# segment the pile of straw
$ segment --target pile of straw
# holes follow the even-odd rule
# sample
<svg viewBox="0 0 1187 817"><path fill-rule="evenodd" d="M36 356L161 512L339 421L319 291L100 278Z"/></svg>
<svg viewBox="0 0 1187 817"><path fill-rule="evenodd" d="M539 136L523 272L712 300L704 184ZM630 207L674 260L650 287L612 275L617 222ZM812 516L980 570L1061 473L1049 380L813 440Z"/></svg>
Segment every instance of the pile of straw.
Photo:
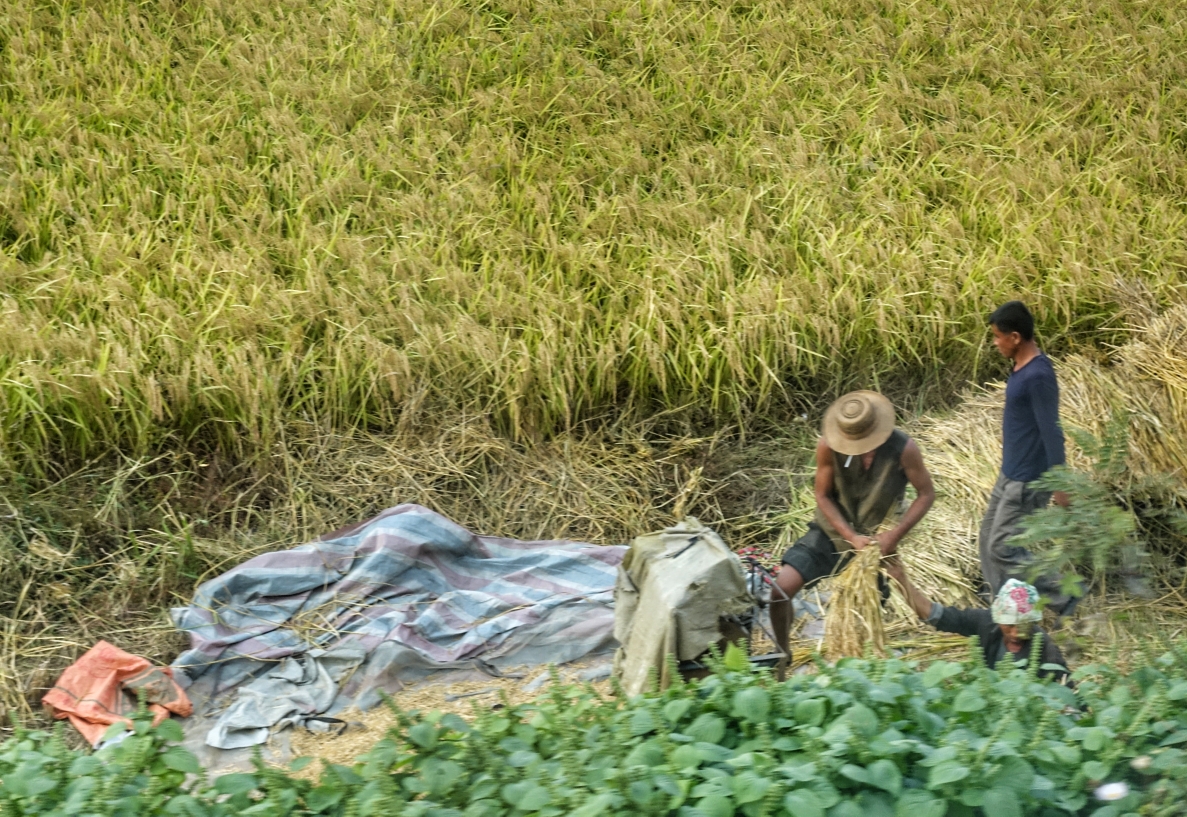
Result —
<svg viewBox="0 0 1187 817"><path fill-rule="evenodd" d="M825 614L824 640L826 656L832 661L842 657L860 657L870 651L881 657L886 657L885 632L882 613L882 601L878 586L881 555L878 546L868 546L855 554L839 575L831 583L832 595Z"/></svg>
<svg viewBox="0 0 1187 817"><path fill-rule="evenodd" d="M1115 411L1120 410L1130 414L1130 455L1128 465L1135 478L1175 474L1182 492L1187 471L1187 306L1180 306L1135 325L1133 340L1112 353L1109 366L1099 366L1087 358L1071 357L1058 369L1063 387L1062 413L1064 421L1099 435Z"/></svg>

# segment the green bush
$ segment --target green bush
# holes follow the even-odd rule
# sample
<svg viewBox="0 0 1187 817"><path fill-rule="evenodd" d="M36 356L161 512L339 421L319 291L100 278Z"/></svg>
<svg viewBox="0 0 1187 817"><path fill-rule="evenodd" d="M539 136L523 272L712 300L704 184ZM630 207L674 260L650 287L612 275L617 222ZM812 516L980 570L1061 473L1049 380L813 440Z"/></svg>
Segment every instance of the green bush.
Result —
<svg viewBox="0 0 1187 817"><path fill-rule="evenodd" d="M1041 490L1067 493L1071 501L1067 508L1052 504L1025 517L1021 522L1022 532L1010 541L1026 548L1035 556L1028 573L1032 581L1043 575L1063 576L1063 593L1080 596L1087 588L1077 579L1077 571L1086 572L1090 578L1101 580L1110 569L1136 571L1147 562L1149 536L1159 531L1187 532L1187 516L1181 508L1181 486L1169 475L1137 476L1128 468L1130 418L1125 412L1116 413L1098 437L1082 429L1068 428L1067 433L1089 461L1084 470L1060 466L1051 469L1033 484Z"/></svg>
<svg viewBox="0 0 1187 817"><path fill-rule="evenodd" d="M55 734L21 731L0 746L0 815L401 815L428 817L671 815L678 817L957 817L1174 815L1185 813L1187 770L1182 744L1187 742L1187 647L1180 646L1132 673L1092 665L1078 670L1078 691L1036 679L1034 670L990 671L972 648L966 662L937 661L925 669L897 660L849 660L779 684L767 672L752 672L741 654L728 655L703 682L676 685L661 694L606 701L591 689L559 686L534 703L481 712L473 722L438 713L399 713L399 725L352 768L328 764L317 784L257 763L254 771L207 778L189 752L170 744L182 736L175 722L152 730L144 720L125 741L92 754L70 751ZM1108 803L1093 794L1104 783L1123 784L1128 794Z"/></svg>

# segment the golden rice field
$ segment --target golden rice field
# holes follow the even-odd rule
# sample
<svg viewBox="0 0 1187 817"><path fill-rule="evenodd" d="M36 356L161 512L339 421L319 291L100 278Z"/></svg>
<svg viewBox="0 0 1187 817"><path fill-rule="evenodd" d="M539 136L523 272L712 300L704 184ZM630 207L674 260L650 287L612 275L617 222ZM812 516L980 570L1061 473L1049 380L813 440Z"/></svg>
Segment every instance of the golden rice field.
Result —
<svg viewBox="0 0 1187 817"><path fill-rule="evenodd" d="M721 1L389 0L6 0L0 9L0 708L25 712L70 658L102 636L164 661L178 645L162 614L200 580L262 549L286 546L402 501L421 501L482 532L619 542L692 511L737 543L783 548L799 533L815 423L831 396L850 386L887 388L908 419L1003 371L984 334L988 311L1015 296L1036 308L1043 347L1091 367L1150 316L1187 300L1187 3L1182 0L916 0ZM954 476L934 515L933 584L962 599L979 484L993 476L984 404L921 429L968 446L940 458ZM1140 406L1179 402L1151 385ZM1092 417L1092 392L1082 392L1076 416Z"/></svg>
<svg viewBox="0 0 1187 817"><path fill-rule="evenodd" d="M588 419L685 407L714 423L814 405L818 394L850 384L948 382L985 374L984 316L997 302L1020 294L1037 307L1047 344L1060 348L1115 339L1118 311L1134 296L1165 304L1182 297L1187 256L1187 3L1098 0L727 2L492 0L275 0L135 3L118 0L8 0L0 21L0 457L23 473L42 474L115 448L137 456L181 446L250 457L269 451L294 419L332 430L389 430L441 411L478 413L519 439L571 429Z"/></svg>

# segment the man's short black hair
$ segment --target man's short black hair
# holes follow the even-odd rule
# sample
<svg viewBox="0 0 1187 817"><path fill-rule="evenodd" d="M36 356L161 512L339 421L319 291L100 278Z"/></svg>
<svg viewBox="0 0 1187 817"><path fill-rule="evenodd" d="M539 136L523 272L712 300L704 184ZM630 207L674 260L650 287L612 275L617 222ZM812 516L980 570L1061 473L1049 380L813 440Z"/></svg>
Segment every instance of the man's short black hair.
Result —
<svg viewBox="0 0 1187 817"><path fill-rule="evenodd" d="M1012 300L998 307L990 316L989 323L1005 334L1017 332L1024 341L1032 340L1034 336L1034 319L1032 314L1025 304L1017 300Z"/></svg>

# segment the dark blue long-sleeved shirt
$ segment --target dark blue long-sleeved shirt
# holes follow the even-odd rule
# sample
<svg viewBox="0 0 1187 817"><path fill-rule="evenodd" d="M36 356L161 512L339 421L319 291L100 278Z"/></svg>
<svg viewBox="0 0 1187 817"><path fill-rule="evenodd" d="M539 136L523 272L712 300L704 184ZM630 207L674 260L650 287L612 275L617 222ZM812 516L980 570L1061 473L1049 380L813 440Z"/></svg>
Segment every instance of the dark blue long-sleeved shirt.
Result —
<svg viewBox="0 0 1187 817"><path fill-rule="evenodd" d="M1059 391L1052 362L1045 354L1040 353L1019 370L1012 371L1007 381L1005 407L1003 415L1003 443L1002 472L1007 478L1023 482L1032 482L1053 466L1065 463L1064 437L1059 422Z"/></svg>

